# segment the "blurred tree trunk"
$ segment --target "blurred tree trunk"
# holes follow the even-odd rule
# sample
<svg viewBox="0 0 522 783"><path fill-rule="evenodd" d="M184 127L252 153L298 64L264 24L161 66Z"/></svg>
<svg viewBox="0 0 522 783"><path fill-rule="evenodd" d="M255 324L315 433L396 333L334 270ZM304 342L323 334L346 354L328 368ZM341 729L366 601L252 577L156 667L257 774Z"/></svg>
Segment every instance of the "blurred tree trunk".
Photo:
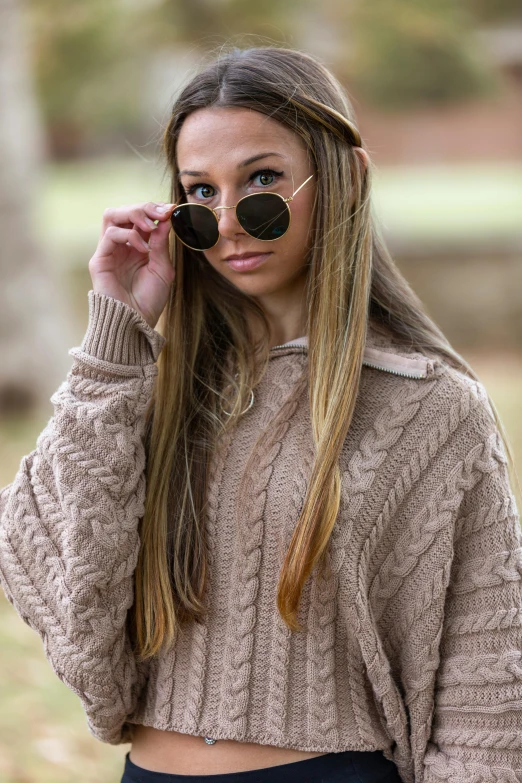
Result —
<svg viewBox="0 0 522 783"><path fill-rule="evenodd" d="M24 15L25 9L22 0L0 0L0 416L42 409L70 361L64 348L64 325L59 304L60 295L54 282L50 262L36 234L35 219L41 192L41 168L43 160L44 140L31 75L30 48Z"/></svg>

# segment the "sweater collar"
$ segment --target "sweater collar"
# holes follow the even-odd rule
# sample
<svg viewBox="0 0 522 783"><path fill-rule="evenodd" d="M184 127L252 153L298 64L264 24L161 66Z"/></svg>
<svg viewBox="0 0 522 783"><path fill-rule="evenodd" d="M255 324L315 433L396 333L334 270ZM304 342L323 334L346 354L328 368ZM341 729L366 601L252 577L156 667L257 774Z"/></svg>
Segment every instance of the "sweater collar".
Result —
<svg viewBox="0 0 522 783"><path fill-rule="evenodd" d="M431 376L434 371L435 360L420 352L401 344L396 343L391 336L387 336L376 330L374 326L369 324L367 332L366 344L363 359L363 365L394 374L415 378L426 378ZM306 335L279 346L275 346L270 349L270 356L281 355L292 353L308 353L308 339Z"/></svg>

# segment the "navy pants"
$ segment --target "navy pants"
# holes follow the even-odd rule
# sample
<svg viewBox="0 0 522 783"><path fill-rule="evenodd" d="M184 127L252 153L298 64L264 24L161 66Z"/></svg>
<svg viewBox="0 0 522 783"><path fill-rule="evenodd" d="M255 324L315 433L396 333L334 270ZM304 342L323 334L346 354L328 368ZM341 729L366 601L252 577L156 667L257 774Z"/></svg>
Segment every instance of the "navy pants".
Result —
<svg viewBox="0 0 522 783"><path fill-rule="evenodd" d="M156 772L144 769L134 764L129 758L130 752L126 754L124 772L121 783L401 783L401 779L394 763L386 759L381 751L347 751L333 752L294 762L259 769L223 774L197 775L182 775Z"/></svg>

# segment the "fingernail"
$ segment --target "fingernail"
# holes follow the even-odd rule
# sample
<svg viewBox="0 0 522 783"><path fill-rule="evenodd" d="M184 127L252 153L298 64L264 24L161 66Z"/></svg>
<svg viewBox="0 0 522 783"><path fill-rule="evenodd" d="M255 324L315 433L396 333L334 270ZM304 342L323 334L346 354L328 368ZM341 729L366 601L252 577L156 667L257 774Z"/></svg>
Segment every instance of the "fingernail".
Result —
<svg viewBox="0 0 522 783"><path fill-rule="evenodd" d="M146 224L151 230L157 228L157 225L153 221L146 217L145 220Z"/></svg>
<svg viewBox="0 0 522 783"><path fill-rule="evenodd" d="M171 210L174 206L174 204L159 204L156 206L156 210L161 213L164 213Z"/></svg>

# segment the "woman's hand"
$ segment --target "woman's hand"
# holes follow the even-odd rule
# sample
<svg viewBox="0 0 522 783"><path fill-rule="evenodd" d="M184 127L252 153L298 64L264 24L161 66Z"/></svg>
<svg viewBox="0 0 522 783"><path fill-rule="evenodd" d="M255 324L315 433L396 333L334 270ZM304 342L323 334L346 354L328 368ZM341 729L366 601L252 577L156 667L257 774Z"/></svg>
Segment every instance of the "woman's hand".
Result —
<svg viewBox="0 0 522 783"><path fill-rule="evenodd" d="M151 327L155 327L167 302L170 289L175 277L175 271L172 265L169 252L169 234L171 226L170 217L175 205L148 202L106 209L103 214L102 228L98 245L88 264L93 290L124 302L138 311ZM157 226L153 221L158 220Z"/></svg>

